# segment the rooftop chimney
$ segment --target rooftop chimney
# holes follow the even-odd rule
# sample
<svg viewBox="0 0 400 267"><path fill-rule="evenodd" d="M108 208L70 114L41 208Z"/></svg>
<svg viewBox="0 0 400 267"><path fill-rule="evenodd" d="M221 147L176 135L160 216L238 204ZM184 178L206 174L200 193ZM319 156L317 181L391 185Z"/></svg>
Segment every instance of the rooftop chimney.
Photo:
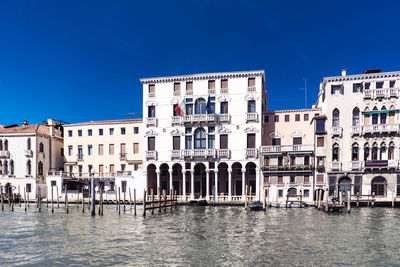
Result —
<svg viewBox="0 0 400 267"><path fill-rule="evenodd" d="M22 124L22 126L27 126L28 125L28 121L26 120L24 120Z"/></svg>
<svg viewBox="0 0 400 267"><path fill-rule="evenodd" d="M342 69L341 71L341 75L344 76L346 76L346 69Z"/></svg>
<svg viewBox="0 0 400 267"><path fill-rule="evenodd" d="M56 121L53 119L48 119L47 122L50 129L50 136L52 136L53 137L55 133L54 130L55 125L56 127Z"/></svg>

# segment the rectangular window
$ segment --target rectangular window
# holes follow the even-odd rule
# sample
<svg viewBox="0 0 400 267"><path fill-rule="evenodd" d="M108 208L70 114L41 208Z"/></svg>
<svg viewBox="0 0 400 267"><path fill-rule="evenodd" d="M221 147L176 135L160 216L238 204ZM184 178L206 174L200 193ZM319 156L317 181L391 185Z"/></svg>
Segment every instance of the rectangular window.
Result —
<svg viewBox="0 0 400 267"><path fill-rule="evenodd" d="M353 93L363 92L362 91L362 83L354 83L353 86Z"/></svg>
<svg viewBox="0 0 400 267"><path fill-rule="evenodd" d="M134 127L134 134L139 134L139 127Z"/></svg>
<svg viewBox="0 0 400 267"><path fill-rule="evenodd" d="M210 149L214 149L215 147L215 135L208 135L208 148Z"/></svg>
<svg viewBox="0 0 400 267"><path fill-rule="evenodd" d="M228 112L228 102L221 102L220 105L220 113L223 114L227 114Z"/></svg>
<svg viewBox="0 0 400 267"><path fill-rule="evenodd" d="M126 186L127 182L125 181L121 181L121 190L124 194L126 191Z"/></svg>
<svg viewBox="0 0 400 267"><path fill-rule="evenodd" d="M126 129L127 128L123 127L121 129L121 135L125 135L126 133Z"/></svg>
<svg viewBox="0 0 400 267"><path fill-rule="evenodd" d="M82 130L78 130L78 136L82 136Z"/></svg>
<svg viewBox="0 0 400 267"><path fill-rule="evenodd" d="M193 91L193 82L189 81L191 82L186 82L186 91Z"/></svg>
<svg viewBox="0 0 400 267"><path fill-rule="evenodd" d="M99 136L103 136L103 129L99 129Z"/></svg>
<svg viewBox="0 0 400 267"><path fill-rule="evenodd" d="M247 148L255 148L255 139L256 135L254 134L247 134Z"/></svg>
<svg viewBox="0 0 400 267"><path fill-rule="evenodd" d="M308 121L309 119L309 114L304 114L304 121Z"/></svg>
<svg viewBox="0 0 400 267"><path fill-rule="evenodd" d="M173 150L180 150L180 136L173 136Z"/></svg>
<svg viewBox="0 0 400 267"><path fill-rule="evenodd" d="M51 185L52 187L57 186L57 181L52 180L51 183Z"/></svg>
<svg viewBox="0 0 400 267"><path fill-rule="evenodd" d="M281 138L272 138L272 145L276 146L280 146L281 144Z"/></svg>
<svg viewBox="0 0 400 267"><path fill-rule="evenodd" d="M155 92L155 86L156 85L152 84L150 85L149 86L149 94L154 94Z"/></svg>
<svg viewBox="0 0 400 267"><path fill-rule="evenodd" d="M155 137L148 137L148 151L155 151Z"/></svg>
<svg viewBox="0 0 400 267"><path fill-rule="evenodd" d="M104 148L103 144L99 144L98 147L98 155L103 155L104 153Z"/></svg>
<svg viewBox="0 0 400 267"><path fill-rule="evenodd" d="M376 82L376 89L379 89L383 88L383 82Z"/></svg>
<svg viewBox="0 0 400 267"><path fill-rule="evenodd" d="M248 78L248 87L255 87L255 78Z"/></svg>
<svg viewBox="0 0 400 267"><path fill-rule="evenodd" d="M264 123L269 123L269 115L264 115Z"/></svg>
<svg viewBox="0 0 400 267"><path fill-rule="evenodd" d="M283 190L279 190L278 193L279 197L283 197Z"/></svg>
<svg viewBox="0 0 400 267"><path fill-rule="evenodd" d="M220 148L223 149L228 149L228 135L224 134L225 135L220 135Z"/></svg>
<svg viewBox="0 0 400 267"><path fill-rule="evenodd" d="M306 198L310 197L309 196L309 189L305 189L304 191L304 195L302 195Z"/></svg>
<svg viewBox="0 0 400 267"><path fill-rule="evenodd" d="M88 136L92 136L92 130L90 128L88 131Z"/></svg>
<svg viewBox="0 0 400 267"><path fill-rule="evenodd" d="M155 106L148 106L148 118L151 118L155 117Z"/></svg>
<svg viewBox="0 0 400 267"><path fill-rule="evenodd" d="M109 155L114 155L114 144L109 144Z"/></svg>
<svg viewBox="0 0 400 267"><path fill-rule="evenodd" d="M290 115L285 115L285 122L289 122L290 120Z"/></svg>
<svg viewBox="0 0 400 267"><path fill-rule="evenodd" d="M104 173L104 165L100 164L99 167L99 173L102 174Z"/></svg>
<svg viewBox="0 0 400 267"><path fill-rule="evenodd" d="M324 147L324 137L317 137L317 147Z"/></svg>
<svg viewBox="0 0 400 267"><path fill-rule="evenodd" d="M191 103L187 103L186 106L186 114L188 115L192 115L193 113L193 104Z"/></svg>
<svg viewBox="0 0 400 267"><path fill-rule="evenodd" d="M121 170L123 173L126 169L126 164L121 164Z"/></svg>
<svg viewBox="0 0 400 267"><path fill-rule="evenodd" d="M270 183L270 180L268 175L264 175L264 184L266 184Z"/></svg>
<svg viewBox="0 0 400 267"><path fill-rule="evenodd" d="M331 94L334 95L339 95L337 94L341 93L341 85L332 85L331 88Z"/></svg>
<svg viewBox="0 0 400 267"><path fill-rule="evenodd" d="M109 168L110 167L109 169L112 176L114 176L115 169L114 164L110 164Z"/></svg>
<svg viewBox="0 0 400 267"><path fill-rule="evenodd" d="M279 184L283 183L283 176L278 176L278 182Z"/></svg>
<svg viewBox="0 0 400 267"><path fill-rule="evenodd" d="M324 175L322 174L318 174L317 177L316 181L317 179L317 183L323 183L324 181Z"/></svg>
<svg viewBox="0 0 400 267"><path fill-rule="evenodd" d="M304 175L304 182L305 184L309 184L310 182L310 180L309 177L310 179L309 175Z"/></svg>
<svg viewBox="0 0 400 267"><path fill-rule="evenodd" d="M208 89L215 89L215 80L209 80L208 83Z"/></svg>
<svg viewBox="0 0 400 267"><path fill-rule="evenodd" d="M26 185L26 191L27 193L31 193L32 189L31 190L31 185L32 184L28 183Z"/></svg>
<svg viewBox="0 0 400 267"><path fill-rule="evenodd" d="M365 86L366 91L367 90L370 89L370 83L369 82L364 84Z"/></svg>
<svg viewBox="0 0 400 267"><path fill-rule="evenodd" d="M221 79L221 88L223 89L227 89L228 87L228 80L227 79L223 79L222 81Z"/></svg>
<svg viewBox="0 0 400 267"><path fill-rule="evenodd" d="M120 145L120 149L121 153L120 151L121 154L126 154L126 144L125 143L121 143Z"/></svg>
<svg viewBox="0 0 400 267"><path fill-rule="evenodd" d="M192 149L192 136L190 135L188 136L186 136L185 139L185 149Z"/></svg>
<svg viewBox="0 0 400 267"><path fill-rule="evenodd" d="M72 130L69 130L68 132L68 136L71 137L72 137L73 133L72 135Z"/></svg>
<svg viewBox="0 0 400 267"><path fill-rule="evenodd" d="M114 128L110 128L109 130L109 134L112 135L114 134Z"/></svg>
<svg viewBox="0 0 400 267"><path fill-rule="evenodd" d="M81 145L79 145L78 148L78 159L81 159L82 161L83 157L83 149Z"/></svg>
<svg viewBox="0 0 400 267"><path fill-rule="evenodd" d="M115 182L110 182L110 191L115 191Z"/></svg>
<svg viewBox="0 0 400 267"><path fill-rule="evenodd" d="M279 122L279 115L275 115L274 118L274 122Z"/></svg>
<svg viewBox="0 0 400 267"><path fill-rule="evenodd" d="M316 122L316 133L324 133L325 131L325 120L323 119L317 119Z"/></svg>
<svg viewBox="0 0 400 267"><path fill-rule="evenodd" d="M293 145L301 145L302 143L302 137L294 137L293 140Z"/></svg>
<svg viewBox="0 0 400 267"><path fill-rule="evenodd" d="M396 87L395 86L395 81L390 81L389 83L389 87L392 88Z"/></svg>
<svg viewBox="0 0 400 267"><path fill-rule="evenodd" d="M134 143L133 146L133 154L138 154L139 152L139 143Z"/></svg>
<svg viewBox="0 0 400 267"><path fill-rule="evenodd" d="M134 164L134 171L137 171L139 168L139 164Z"/></svg>
<svg viewBox="0 0 400 267"><path fill-rule="evenodd" d="M174 83L174 93L176 93L180 92L180 83Z"/></svg>
<svg viewBox="0 0 400 267"><path fill-rule="evenodd" d="M295 121L300 121L300 114L296 114L295 117Z"/></svg>
<svg viewBox="0 0 400 267"><path fill-rule="evenodd" d="M91 174L93 166L92 165L88 165L88 173Z"/></svg>
<svg viewBox="0 0 400 267"><path fill-rule="evenodd" d="M248 113L255 113L256 111L256 104L255 100L249 100L248 103Z"/></svg>
<svg viewBox="0 0 400 267"><path fill-rule="evenodd" d="M92 155L93 153L93 146L92 145L88 145L88 155Z"/></svg>
<svg viewBox="0 0 400 267"><path fill-rule="evenodd" d="M72 146L68 146L68 155L71 156L72 156L73 152L73 147Z"/></svg>
<svg viewBox="0 0 400 267"><path fill-rule="evenodd" d="M82 165L78 165L78 173L79 177L81 177L83 172L83 166Z"/></svg>

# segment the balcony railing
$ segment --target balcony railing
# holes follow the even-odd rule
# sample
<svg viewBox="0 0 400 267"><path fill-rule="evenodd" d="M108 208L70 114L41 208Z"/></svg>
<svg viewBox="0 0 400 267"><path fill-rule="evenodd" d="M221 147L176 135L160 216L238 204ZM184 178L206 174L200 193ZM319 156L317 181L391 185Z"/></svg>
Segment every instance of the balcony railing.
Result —
<svg viewBox="0 0 400 267"><path fill-rule="evenodd" d="M334 170L340 171L342 166L342 163L338 161L335 161L331 162L331 169Z"/></svg>
<svg viewBox="0 0 400 267"><path fill-rule="evenodd" d="M363 127L364 133L373 133L390 132L398 132L400 128L400 125L398 124L375 124L371 125L364 125Z"/></svg>
<svg viewBox="0 0 400 267"><path fill-rule="evenodd" d="M272 165L262 166L262 169L265 171L291 171L289 172L296 171L310 171L314 169L314 165L308 164L295 164L289 165L291 164L286 164L284 165Z"/></svg>
<svg viewBox="0 0 400 267"><path fill-rule="evenodd" d="M220 91L221 94L227 94L229 92L228 88L221 88Z"/></svg>
<svg viewBox="0 0 400 267"><path fill-rule="evenodd" d="M331 132L333 136L341 136L342 134L342 127L338 126L333 127L331 128Z"/></svg>
<svg viewBox="0 0 400 267"><path fill-rule="evenodd" d="M362 166L362 162L360 161L352 161L351 164L351 169L354 170L361 170Z"/></svg>
<svg viewBox="0 0 400 267"><path fill-rule="evenodd" d="M181 159L181 150L172 150L171 153L171 159Z"/></svg>
<svg viewBox="0 0 400 267"><path fill-rule="evenodd" d="M191 115L184 115L183 118L183 122L186 123L199 123L212 122L216 122L217 115L215 114L195 114Z"/></svg>
<svg viewBox="0 0 400 267"><path fill-rule="evenodd" d="M230 114L219 114L219 121L222 122L230 122L231 117Z"/></svg>
<svg viewBox="0 0 400 267"><path fill-rule="evenodd" d="M364 167L366 168L370 168L374 169L378 168L398 168L399 164L399 161L397 160L366 160L364 163Z"/></svg>
<svg viewBox="0 0 400 267"><path fill-rule="evenodd" d="M77 161L83 161L83 154L77 154Z"/></svg>
<svg viewBox="0 0 400 267"><path fill-rule="evenodd" d="M218 149L217 152L217 156L220 158L230 158L230 150L228 149Z"/></svg>
<svg viewBox="0 0 400 267"><path fill-rule="evenodd" d="M155 97L155 93L153 92L149 92L148 97L150 98L154 98Z"/></svg>
<svg viewBox="0 0 400 267"><path fill-rule="evenodd" d="M173 94L173 96L181 96L181 92L179 91L174 91Z"/></svg>
<svg viewBox="0 0 400 267"><path fill-rule="evenodd" d="M213 95L217 94L216 93L216 90L214 89L208 89L208 94Z"/></svg>
<svg viewBox="0 0 400 267"><path fill-rule="evenodd" d="M354 126L352 126L352 134L355 135L361 135L362 133L362 126L358 125Z"/></svg>
<svg viewBox="0 0 400 267"><path fill-rule="evenodd" d="M127 159L126 155L127 157L127 153L120 153L120 160L126 160Z"/></svg>
<svg viewBox="0 0 400 267"><path fill-rule="evenodd" d="M185 149L187 150L183 150L183 156L193 158L202 157L206 158L207 157L215 157L216 155L216 149Z"/></svg>
<svg viewBox="0 0 400 267"><path fill-rule="evenodd" d="M157 126L157 118L153 117L149 118L147 118L146 123L147 126Z"/></svg>
<svg viewBox="0 0 400 267"><path fill-rule="evenodd" d="M193 90L187 90L185 94L188 96L192 96L193 94Z"/></svg>
<svg viewBox="0 0 400 267"><path fill-rule="evenodd" d="M246 152L245 154L246 158L257 158L258 154L258 152L257 148L246 148Z"/></svg>
<svg viewBox="0 0 400 267"><path fill-rule="evenodd" d="M364 90L364 98L372 99L383 98L398 97L399 93L399 88L381 88L379 89L372 89Z"/></svg>
<svg viewBox="0 0 400 267"><path fill-rule="evenodd" d="M256 92L256 87L255 86L251 86L250 88L249 86L247 91L250 93Z"/></svg>
<svg viewBox="0 0 400 267"><path fill-rule="evenodd" d="M300 145L282 145L262 146L261 149L261 153L276 152L282 152L301 151L313 151L314 147L312 144L302 144Z"/></svg>
<svg viewBox="0 0 400 267"><path fill-rule="evenodd" d="M252 113L246 113L246 122L257 122L258 120L258 113L254 112L250 112Z"/></svg>
<svg viewBox="0 0 400 267"><path fill-rule="evenodd" d="M10 152L8 151L3 150L5 151L0 151L0 157L4 157L2 158L6 157L9 157L10 156Z"/></svg>
<svg viewBox="0 0 400 267"><path fill-rule="evenodd" d="M34 156L33 155L33 151L30 149L26 150L25 151L25 156L30 157Z"/></svg>
<svg viewBox="0 0 400 267"><path fill-rule="evenodd" d="M147 151L145 153L147 161L148 160L157 160L157 151Z"/></svg>
<svg viewBox="0 0 400 267"><path fill-rule="evenodd" d="M182 117L180 116L173 116L172 119L172 125L177 125L181 124L182 120Z"/></svg>

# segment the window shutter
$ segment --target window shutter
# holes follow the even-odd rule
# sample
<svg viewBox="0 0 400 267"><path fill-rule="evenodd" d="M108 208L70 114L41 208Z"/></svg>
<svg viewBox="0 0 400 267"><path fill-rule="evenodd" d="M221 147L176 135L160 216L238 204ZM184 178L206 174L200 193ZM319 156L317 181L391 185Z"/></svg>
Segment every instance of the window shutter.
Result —
<svg viewBox="0 0 400 267"><path fill-rule="evenodd" d="M360 92L363 92L363 83L360 83Z"/></svg>
<svg viewBox="0 0 400 267"><path fill-rule="evenodd" d="M180 150L180 136L173 136L173 150Z"/></svg>
<svg viewBox="0 0 400 267"><path fill-rule="evenodd" d="M220 148L223 149L227 149L228 147L228 135L220 135Z"/></svg>
<svg viewBox="0 0 400 267"><path fill-rule="evenodd" d="M340 94L342 94L343 96L344 92L344 85L342 85L344 84L340 85Z"/></svg>
<svg viewBox="0 0 400 267"><path fill-rule="evenodd" d="M180 83L174 83L174 92L179 92L180 90Z"/></svg>
<svg viewBox="0 0 400 267"><path fill-rule="evenodd" d="M248 78L248 87L255 87L255 78Z"/></svg>
<svg viewBox="0 0 400 267"><path fill-rule="evenodd" d="M221 88L228 88L228 80L221 80Z"/></svg>
<svg viewBox="0 0 400 267"><path fill-rule="evenodd" d="M331 87L331 94L335 93L333 91L334 86L332 84Z"/></svg>
<svg viewBox="0 0 400 267"><path fill-rule="evenodd" d="M193 82L186 82L186 90L188 91L192 91L193 89Z"/></svg>

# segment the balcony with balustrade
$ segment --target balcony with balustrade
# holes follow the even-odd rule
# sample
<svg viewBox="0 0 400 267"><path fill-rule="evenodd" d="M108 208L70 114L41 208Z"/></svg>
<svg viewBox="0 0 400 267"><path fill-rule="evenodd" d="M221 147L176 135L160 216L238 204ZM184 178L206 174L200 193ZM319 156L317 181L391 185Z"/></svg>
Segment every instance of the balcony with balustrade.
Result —
<svg viewBox="0 0 400 267"><path fill-rule="evenodd" d="M216 90L214 89L208 89L208 94L211 95L216 95Z"/></svg>
<svg viewBox="0 0 400 267"><path fill-rule="evenodd" d="M191 115L185 115L181 118L184 118L182 119L184 123L213 123L217 122L217 114L193 114Z"/></svg>
<svg viewBox="0 0 400 267"><path fill-rule="evenodd" d="M255 86L252 86L248 87L248 91L247 89L248 93L255 93L256 91L256 87Z"/></svg>
<svg viewBox="0 0 400 267"><path fill-rule="evenodd" d="M396 97L396 99L399 95L399 88L381 88L377 89L372 89L364 90L364 92L363 94L365 99L380 99L385 98Z"/></svg>
<svg viewBox="0 0 400 267"><path fill-rule="evenodd" d="M127 153L119 153L120 157L120 160L127 160Z"/></svg>
<svg viewBox="0 0 400 267"><path fill-rule="evenodd" d="M146 125L147 127L151 126L155 126L156 128L157 124L157 118L153 117L149 118L147 118L146 121Z"/></svg>
<svg viewBox="0 0 400 267"><path fill-rule="evenodd" d="M362 162L360 161L352 161L351 164L351 169L354 170L361 170L362 168Z"/></svg>
<svg viewBox="0 0 400 267"><path fill-rule="evenodd" d="M186 149L182 151L183 157L184 158L201 158L216 157L216 149Z"/></svg>
<svg viewBox="0 0 400 267"><path fill-rule="evenodd" d="M230 150L228 149L218 149L217 152L218 159L219 158L229 159L231 154Z"/></svg>
<svg viewBox="0 0 400 267"><path fill-rule="evenodd" d="M6 158L10 157L10 152L6 150L2 150L4 151L0 151L0 157L2 158Z"/></svg>
<svg viewBox="0 0 400 267"><path fill-rule="evenodd" d="M257 158L258 156L258 149L256 148L246 148L245 154L246 158Z"/></svg>
<svg viewBox="0 0 400 267"><path fill-rule="evenodd" d="M272 152L290 152L294 151L311 152L314 150L314 145L310 144L300 144L298 145L278 145L262 146L261 149L261 153L264 154Z"/></svg>
<svg viewBox="0 0 400 267"><path fill-rule="evenodd" d="M339 161L335 161L331 162L331 170L336 171L341 171L342 167L342 163Z"/></svg>
<svg viewBox="0 0 400 267"><path fill-rule="evenodd" d="M171 153L171 158L172 160L177 159L181 159L182 157L182 155L181 150L172 150Z"/></svg>
<svg viewBox="0 0 400 267"><path fill-rule="evenodd" d="M27 149L26 151L25 149L25 156L28 157L32 157L33 155L33 151L31 149Z"/></svg>
<svg viewBox="0 0 400 267"><path fill-rule="evenodd" d="M174 91L173 94L174 97L180 97L181 95L181 91Z"/></svg>
<svg viewBox="0 0 400 267"><path fill-rule="evenodd" d="M364 168L367 169L397 169L399 166L399 161L397 160L366 160L364 163Z"/></svg>
<svg viewBox="0 0 400 267"><path fill-rule="evenodd" d="M157 160L157 151L145 151L145 154L146 160Z"/></svg>
<svg viewBox="0 0 400 267"><path fill-rule="evenodd" d="M148 95L149 98L155 98L155 92L149 92Z"/></svg>
<svg viewBox="0 0 400 267"><path fill-rule="evenodd" d="M258 120L258 113L254 112L250 112L252 113L246 113L246 122L257 122Z"/></svg>
<svg viewBox="0 0 400 267"><path fill-rule="evenodd" d="M342 129L343 131L342 127L338 126L335 126L331 128L331 132L332 136L340 136L338 137L342 136Z"/></svg>
<svg viewBox="0 0 400 267"><path fill-rule="evenodd" d="M182 116L172 116L171 120L171 124L174 125L180 125L182 122Z"/></svg>
<svg viewBox="0 0 400 267"><path fill-rule="evenodd" d="M229 123L231 119L231 115L230 114L226 114L227 113L223 114L219 114L219 122Z"/></svg>
<svg viewBox="0 0 400 267"><path fill-rule="evenodd" d="M185 95L188 96L193 96L193 90L186 90Z"/></svg>
<svg viewBox="0 0 400 267"><path fill-rule="evenodd" d="M83 154L77 154L77 161L83 161L84 159L83 158Z"/></svg>
<svg viewBox="0 0 400 267"><path fill-rule="evenodd" d="M400 124L375 124L371 125L364 125L363 128L363 132L366 134L371 134L389 132L399 132L400 128Z"/></svg>
<svg viewBox="0 0 400 267"><path fill-rule="evenodd" d="M221 94L228 94L229 93L229 89L227 88L221 88L220 91Z"/></svg>
<svg viewBox="0 0 400 267"><path fill-rule="evenodd" d="M354 126L352 126L351 131L352 135L361 135L362 133L362 126L358 125Z"/></svg>

